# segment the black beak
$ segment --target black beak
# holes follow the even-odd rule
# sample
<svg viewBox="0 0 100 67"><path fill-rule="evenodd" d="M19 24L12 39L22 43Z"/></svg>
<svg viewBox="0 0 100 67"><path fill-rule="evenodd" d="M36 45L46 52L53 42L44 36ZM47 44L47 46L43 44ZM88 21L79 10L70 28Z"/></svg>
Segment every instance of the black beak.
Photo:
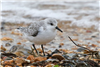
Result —
<svg viewBox="0 0 100 67"><path fill-rule="evenodd" d="M63 32L61 29L56 26L55 28L61 32Z"/></svg>

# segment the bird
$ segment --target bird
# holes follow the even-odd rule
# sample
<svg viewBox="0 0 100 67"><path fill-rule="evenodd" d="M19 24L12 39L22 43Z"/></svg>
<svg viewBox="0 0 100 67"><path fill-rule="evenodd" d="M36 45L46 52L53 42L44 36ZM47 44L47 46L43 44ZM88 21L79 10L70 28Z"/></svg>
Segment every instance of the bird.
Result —
<svg viewBox="0 0 100 67"><path fill-rule="evenodd" d="M42 51L43 51L43 55L45 56L44 49L43 50L43 45L47 44L48 43L54 39L57 33L57 30L61 32L63 32L57 25L58 23L56 19L52 18L47 18L45 19L40 21L36 21L30 24L29 26L25 27L18 27L17 29L23 33L26 39L27 39L34 44L32 44L32 45L36 51L38 53L36 49L35 45L41 45Z"/></svg>

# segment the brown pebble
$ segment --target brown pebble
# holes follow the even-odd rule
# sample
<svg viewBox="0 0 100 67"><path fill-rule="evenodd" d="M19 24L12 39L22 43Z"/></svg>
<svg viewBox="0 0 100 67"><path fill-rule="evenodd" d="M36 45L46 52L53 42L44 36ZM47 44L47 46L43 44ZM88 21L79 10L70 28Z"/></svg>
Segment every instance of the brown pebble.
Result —
<svg viewBox="0 0 100 67"><path fill-rule="evenodd" d="M31 64L34 60L36 58L32 55L30 55L26 58L31 61Z"/></svg>

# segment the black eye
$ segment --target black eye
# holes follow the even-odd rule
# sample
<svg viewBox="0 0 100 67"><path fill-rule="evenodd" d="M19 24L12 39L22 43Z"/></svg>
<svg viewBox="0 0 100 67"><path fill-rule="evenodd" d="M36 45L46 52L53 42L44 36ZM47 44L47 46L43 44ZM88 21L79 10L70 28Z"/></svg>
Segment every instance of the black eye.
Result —
<svg viewBox="0 0 100 67"><path fill-rule="evenodd" d="M49 24L53 26L53 23L51 23Z"/></svg>

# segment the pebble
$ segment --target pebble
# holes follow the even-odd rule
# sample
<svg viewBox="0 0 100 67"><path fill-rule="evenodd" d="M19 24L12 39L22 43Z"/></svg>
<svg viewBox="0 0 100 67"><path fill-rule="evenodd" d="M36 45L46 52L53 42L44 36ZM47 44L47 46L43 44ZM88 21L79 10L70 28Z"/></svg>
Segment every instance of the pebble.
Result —
<svg viewBox="0 0 100 67"><path fill-rule="evenodd" d="M12 45L10 43L6 43L5 46L8 47Z"/></svg>
<svg viewBox="0 0 100 67"><path fill-rule="evenodd" d="M14 47L13 45L9 51L11 52L15 52L18 48L18 47L14 45Z"/></svg>

